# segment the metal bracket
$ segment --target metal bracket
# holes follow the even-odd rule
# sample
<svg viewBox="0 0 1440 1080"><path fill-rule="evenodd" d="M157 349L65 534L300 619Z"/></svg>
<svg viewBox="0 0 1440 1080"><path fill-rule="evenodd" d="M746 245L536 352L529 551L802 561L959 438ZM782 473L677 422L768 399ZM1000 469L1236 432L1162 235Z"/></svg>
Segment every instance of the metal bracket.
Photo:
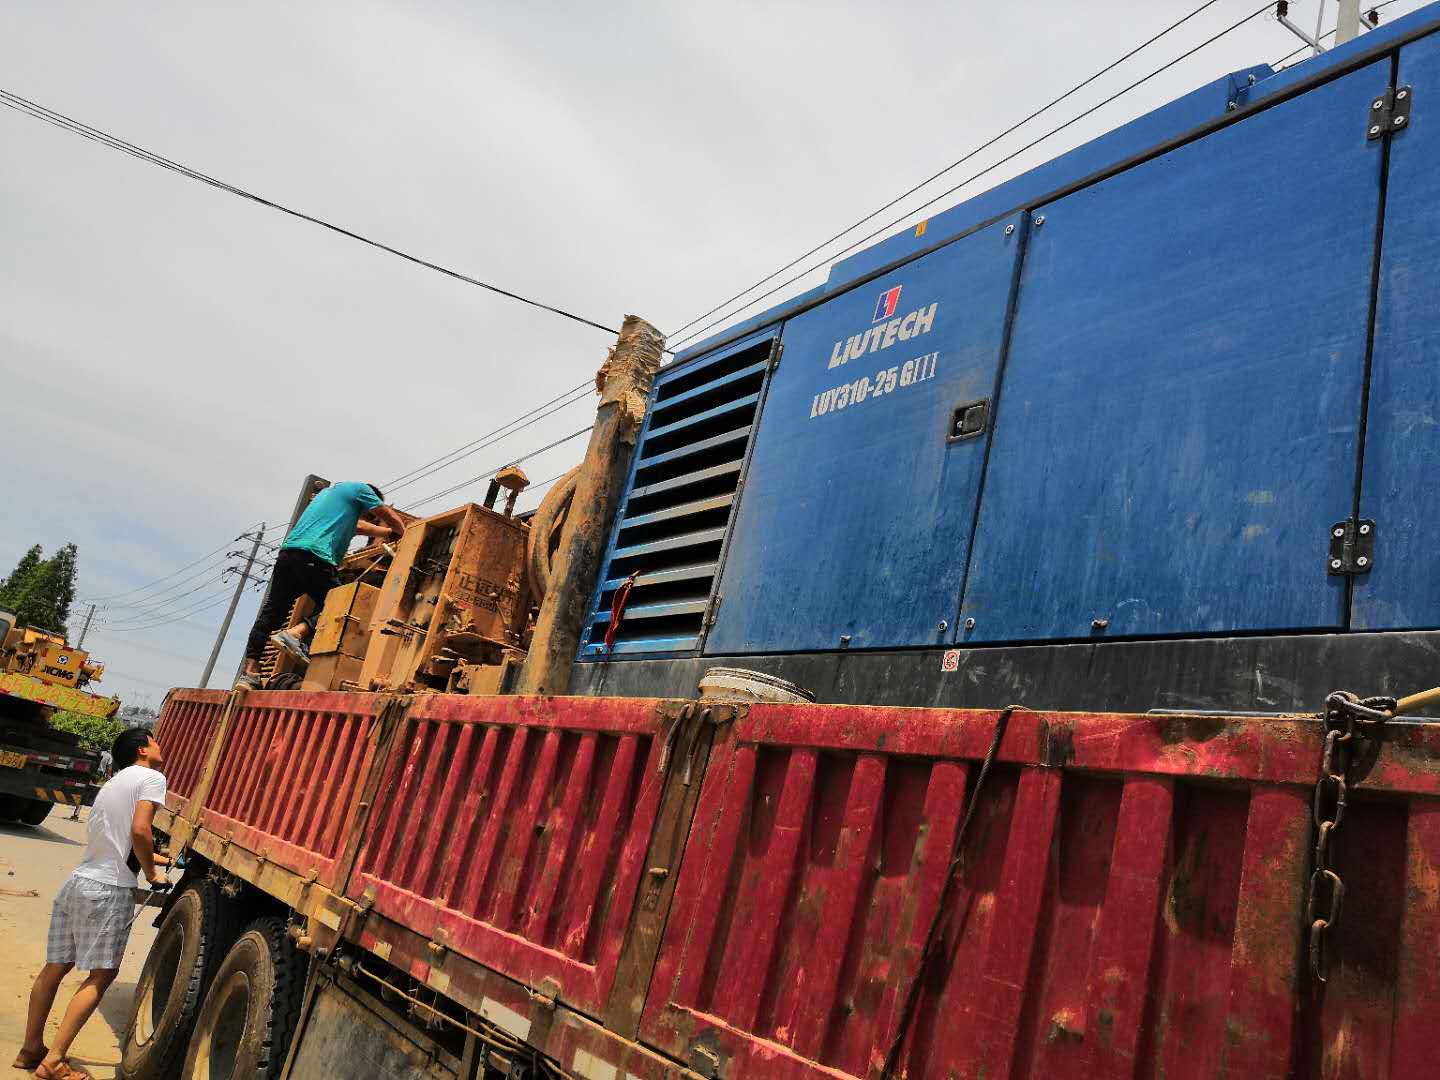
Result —
<svg viewBox="0 0 1440 1080"><path fill-rule="evenodd" d="M243 880L216 864L211 862L206 878L216 883L216 884L227 898L233 899L239 895L244 885Z"/></svg>
<svg viewBox="0 0 1440 1080"><path fill-rule="evenodd" d="M376 900L376 889L372 886L367 887L359 901L354 904L357 926L362 926L367 921Z"/></svg>
<svg viewBox="0 0 1440 1080"><path fill-rule="evenodd" d="M783 343L777 340L773 348L768 361L768 371L772 373L776 372L780 365L784 347Z"/></svg>
<svg viewBox="0 0 1440 1080"><path fill-rule="evenodd" d="M1373 567L1375 546L1376 522L1370 519L1347 519L1331 526L1327 561L1327 570L1330 575L1351 575L1368 573Z"/></svg>
<svg viewBox="0 0 1440 1080"><path fill-rule="evenodd" d="M721 1076L723 1061L717 1050L707 1046L695 1045L689 1048L689 1063L691 1068L702 1076L713 1080Z"/></svg>
<svg viewBox="0 0 1440 1080"><path fill-rule="evenodd" d="M1387 89L1385 93L1373 99L1367 114L1366 139L1370 141L1379 139L1388 133L1399 131L1407 126L1413 102L1413 89L1410 85Z"/></svg>
<svg viewBox="0 0 1440 1080"><path fill-rule="evenodd" d="M724 597L717 595L712 601L706 614L704 624L706 630L713 628L716 623L718 617L718 613Z"/></svg>

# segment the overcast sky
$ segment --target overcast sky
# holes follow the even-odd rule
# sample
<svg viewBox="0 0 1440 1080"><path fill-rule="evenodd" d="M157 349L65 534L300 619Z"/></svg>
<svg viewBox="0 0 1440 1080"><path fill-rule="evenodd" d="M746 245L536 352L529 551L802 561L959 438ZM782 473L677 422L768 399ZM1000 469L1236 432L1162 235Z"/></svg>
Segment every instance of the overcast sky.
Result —
<svg viewBox="0 0 1440 1080"><path fill-rule="evenodd" d="M1126 51L1199 2L815 4L262 3L130 5L11 0L0 7L0 86L209 174L475 276L611 325L636 312L668 331L804 251ZM168 686L195 685L224 610L219 561L249 525L284 520L306 472L383 484L578 384L602 361L608 336L506 300L115 152L5 108L0 110L0 467L7 491L0 517L0 576L32 545L78 544L81 595L103 601L86 645L109 665L102 689L157 706ZM1269 17L1255 20L993 176L997 182L1224 73L1286 55L1297 43ZM1257 0L1225 0L981 159L991 161L1254 10ZM577 404L393 495L400 506L481 473L588 423L590 403ZM256 605L253 591L244 600L212 685L227 685ZM537 484L579 460L580 439L524 464ZM433 513L484 493L480 483L423 508ZM1291 4L1297 22L1314 25L1315 1ZM1399 0L1387 17L1420 6Z"/></svg>

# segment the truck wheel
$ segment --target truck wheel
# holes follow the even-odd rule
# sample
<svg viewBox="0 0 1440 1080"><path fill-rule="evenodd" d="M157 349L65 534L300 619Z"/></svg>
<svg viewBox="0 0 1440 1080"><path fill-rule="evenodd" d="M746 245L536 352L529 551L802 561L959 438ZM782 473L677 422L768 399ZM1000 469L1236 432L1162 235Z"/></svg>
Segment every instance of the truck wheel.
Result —
<svg viewBox="0 0 1440 1080"><path fill-rule="evenodd" d="M304 676L296 672L285 672L270 677L264 686L266 690L292 690L301 688Z"/></svg>
<svg viewBox="0 0 1440 1080"><path fill-rule="evenodd" d="M308 966L307 957L294 946L280 917L266 917L255 921L238 939L223 962L206 997L186 1057L183 1075L189 1080L274 1080L279 1077L300 1015Z"/></svg>
<svg viewBox="0 0 1440 1080"><path fill-rule="evenodd" d="M197 1014L215 972L235 936L235 903L227 899L215 882L198 879L184 889L168 911L148 955L138 983L124 1041L121 1074L130 1080L177 1080L180 1070Z"/></svg>
<svg viewBox="0 0 1440 1080"><path fill-rule="evenodd" d="M54 806L52 802L37 800L25 800L25 804L18 815L21 822L30 826L39 826L45 821Z"/></svg>

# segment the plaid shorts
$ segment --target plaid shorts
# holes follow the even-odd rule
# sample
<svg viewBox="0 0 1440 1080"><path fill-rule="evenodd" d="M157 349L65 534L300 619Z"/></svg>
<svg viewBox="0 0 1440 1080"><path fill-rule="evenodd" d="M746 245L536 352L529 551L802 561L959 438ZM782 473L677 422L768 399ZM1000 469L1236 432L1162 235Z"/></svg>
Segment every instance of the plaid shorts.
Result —
<svg viewBox="0 0 1440 1080"><path fill-rule="evenodd" d="M124 955L135 910L133 889L99 882L71 874L54 900L47 940L47 963L73 964L85 971L119 968Z"/></svg>

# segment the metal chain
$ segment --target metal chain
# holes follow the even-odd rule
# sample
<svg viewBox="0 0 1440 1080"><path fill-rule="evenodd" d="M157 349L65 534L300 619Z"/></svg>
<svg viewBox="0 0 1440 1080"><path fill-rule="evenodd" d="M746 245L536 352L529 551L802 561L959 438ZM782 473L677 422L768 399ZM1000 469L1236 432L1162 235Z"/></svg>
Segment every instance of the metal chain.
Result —
<svg viewBox="0 0 1440 1080"><path fill-rule="evenodd" d="M1320 983L1327 982L1329 934L1340 921L1346 885L1333 864L1335 836L1344 820L1349 790L1350 770L1358 743L1373 736L1365 732L1364 726L1382 723L1394 714L1394 698L1375 697L1363 699L1348 691L1335 691L1327 697L1324 719L1326 731L1320 774L1313 797L1313 814L1316 831L1313 867L1306 898L1306 919L1309 926L1309 950L1311 975Z"/></svg>

